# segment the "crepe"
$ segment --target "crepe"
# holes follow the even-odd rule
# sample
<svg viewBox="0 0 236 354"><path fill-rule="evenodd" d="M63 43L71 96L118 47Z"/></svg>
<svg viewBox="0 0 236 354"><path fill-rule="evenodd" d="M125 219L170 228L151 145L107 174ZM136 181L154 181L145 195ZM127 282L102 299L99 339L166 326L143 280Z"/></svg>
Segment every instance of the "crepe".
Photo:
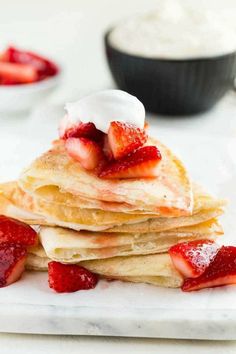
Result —
<svg viewBox="0 0 236 354"><path fill-rule="evenodd" d="M217 217L223 213L225 201L214 198L203 191L200 187L193 185L194 203L193 215L189 216L185 216L166 218L153 214L145 215L140 213L134 214L119 212L112 212L96 209L86 209L68 206L62 203L49 201L37 196L28 194L18 187L17 182L8 182L0 185L0 213L15 218L17 218L27 223L54 226L59 226L77 230L103 231L120 233L124 232L131 233L160 232L174 228L188 226L198 224Z"/></svg>
<svg viewBox="0 0 236 354"><path fill-rule="evenodd" d="M153 254L155 255L123 257L117 257L101 260L88 261L79 263L85 268L106 278L138 283L147 283L163 287L170 287L174 288L182 286L183 278L175 269L168 254Z"/></svg>
<svg viewBox="0 0 236 354"><path fill-rule="evenodd" d="M82 266L94 273L98 274L102 277L110 279L119 280L137 283L149 283L158 286L176 288L181 286L183 282L183 278L175 269L168 254L157 254L153 255L124 257L117 257L100 260L85 261L77 264ZM39 249L32 249L31 253L29 253L27 260L27 268L33 270L39 270L37 271L47 270L47 265L50 260L46 255L42 249L38 248Z"/></svg>
<svg viewBox="0 0 236 354"><path fill-rule="evenodd" d="M179 242L190 241L200 239L213 239L217 236L223 233L222 229L217 220L213 220L193 226L174 229L158 233L145 233L141 234L127 233L110 233L81 231L79 232L57 227L41 227L39 234L40 241L48 257L59 262L66 263L76 263L83 260L100 259L120 256L153 254L166 252L173 245Z"/></svg>
<svg viewBox="0 0 236 354"><path fill-rule="evenodd" d="M141 214L131 214L112 212L96 209L86 209L74 207L60 203L50 202L36 196L31 196L18 187L17 182L9 182L0 185L0 213L8 216L17 218L29 224L54 225L71 228L76 230L85 229L85 230L98 231L108 228L126 223L133 223L147 220L149 216Z"/></svg>
<svg viewBox="0 0 236 354"><path fill-rule="evenodd" d="M81 208L94 209L94 208L109 211L135 212L142 211L168 217L174 216L189 215L192 213L193 200L191 183L188 176L185 168L179 159L168 149L158 141L151 140L147 143L151 145L155 144L160 150L162 155L162 159L157 167L158 177L152 178L120 179L112 180L99 178L92 172L86 170L76 161L69 156L65 149L64 143L60 141L56 142L50 150L34 161L30 167L24 170L19 180L20 187L29 194L40 197L48 201L58 202L67 205Z"/></svg>
<svg viewBox="0 0 236 354"><path fill-rule="evenodd" d="M224 213L224 209L227 203L226 200L216 198L206 193L199 185L193 184L193 191L194 201L193 212L191 216L185 216L168 218L152 217L147 220L143 222L129 224L125 224L113 227L105 230L105 232L128 232L137 232L141 233L150 232L158 232L172 229L173 228L181 227L200 224L201 223L218 217Z"/></svg>

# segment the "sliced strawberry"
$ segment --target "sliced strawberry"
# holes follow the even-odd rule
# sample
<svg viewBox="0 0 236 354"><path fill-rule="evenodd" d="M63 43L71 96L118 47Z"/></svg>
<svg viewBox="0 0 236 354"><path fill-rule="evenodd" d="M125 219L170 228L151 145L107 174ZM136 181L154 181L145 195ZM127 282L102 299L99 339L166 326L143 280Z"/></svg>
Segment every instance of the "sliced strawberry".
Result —
<svg viewBox="0 0 236 354"><path fill-rule="evenodd" d="M124 158L118 161L116 161L108 165L99 173L99 177L112 179L117 178L133 178L150 177L154 177L158 175L156 169L161 159L161 154L157 147L153 146L147 146L141 148L130 154Z"/></svg>
<svg viewBox="0 0 236 354"><path fill-rule="evenodd" d="M91 170L97 167L102 157L102 152L101 148L98 144L91 140L84 138L70 138L66 140L65 145L67 151L70 156L76 160L80 162L80 163L85 169L90 170Z"/></svg>
<svg viewBox="0 0 236 354"><path fill-rule="evenodd" d="M213 260L210 264L206 269L204 273L197 278L194 279L188 278L184 281L182 288L183 291L189 291L198 290L204 288L214 287L233 284L236 284L236 247L230 246L222 246Z"/></svg>
<svg viewBox="0 0 236 354"><path fill-rule="evenodd" d="M37 245L38 241L38 236L35 230L28 225L20 221L1 215L0 216L0 244L18 244L25 247Z"/></svg>
<svg viewBox="0 0 236 354"><path fill-rule="evenodd" d="M36 69L29 65L17 64L14 63L0 62L0 77L5 80L11 80L15 82L22 83L31 83L37 81L38 77L38 75Z"/></svg>
<svg viewBox="0 0 236 354"><path fill-rule="evenodd" d="M173 246L169 249L169 253L172 261L176 269L185 277L194 278L200 276L205 270L216 255L220 247L220 246L212 241L208 240L198 240L194 241L179 243Z"/></svg>
<svg viewBox="0 0 236 354"><path fill-rule="evenodd" d="M72 127L66 131L66 138L74 137L78 138L82 138L81 137L96 141L96 142L100 142L103 138L104 133L97 129L93 123L84 123L80 122L79 124Z"/></svg>
<svg viewBox="0 0 236 354"><path fill-rule="evenodd" d="M49 60L43 57L31 52L17 49L18 48L10 47L4 52L3 57L3 59L8 62L13 63L21 64L25 64L29 65L37 71L38 76L38 80L41 80L47 77L53 76L57 74L59 70L56 64Z"/></svg>
<svg viewBox="0 0 236 354"><path fill-rule="evenodd" d="M3 287L15 282L20 278L23 271L24 271L24 267L27 255L27 252L25 248L18 245L0 245L0 287Z"/></svg>
<svg viewBox="0 0 236 354"><path fill-rule="evenodd" d="M113 158L113 154L110 146L108 140L108 136L106 135L104 135L103 150L104 154L109 161L111 161Z"/></svg>
<svg viewBox="0 0 236 354"><path fill-rule="evenodd" d="M118 121L113 121L110 125L108 132L108 140L115 159L120 159L125 156L134 151L138 148L144 145L147 140L147 136L144 130L140 129L133 125L123 123Z"/></svg>
<svg viewBox="0 0 236 354"><path fill-rule="evenodd" d="M59 135L61 139L76 138L86 138L92 140L96 142L102 142L103 138L105 134L96 128L94 124L90 122L91 123L84 123L80 122L76 124L70 122L67 115L61 121L59 127Z"/></svg>
<svg viewBox="0 0 236 354"><path fill-rule="evenodd" d="M80 290L87 290L95 288L98 281L98 277L86 269L77 265L70 265L62 264L58 262L53 261L48 264L48 279L50 288L51 288L57 292L61 293L66 292L74 292Z"/></svg>

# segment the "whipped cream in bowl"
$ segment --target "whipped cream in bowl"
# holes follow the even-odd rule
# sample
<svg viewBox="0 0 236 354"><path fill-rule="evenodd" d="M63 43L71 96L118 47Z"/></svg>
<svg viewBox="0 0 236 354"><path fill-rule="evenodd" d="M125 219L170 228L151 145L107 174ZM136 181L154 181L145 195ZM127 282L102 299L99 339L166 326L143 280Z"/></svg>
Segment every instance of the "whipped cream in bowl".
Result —
<svg viewBox="0 0 236 354"><path fill-rule="evenodd" d="M223 13L212 9L212 7L204 7L197 2L192 4L176 0L164 0L156 4L156 8L152 11L129 18L116 25L109 35L109 43L116 49L130 54L148 58L155 58L178 59L199 58L217 56L236 51L236 16L231 18L227 12Z"/></svg>
<svg viewBox="0 0 236 354"><path fill-rule="evenodd" d="M233 88L236 74L236 16L226 16L226 12L213 9L206 6L199 6L199 2L192 2L163 0L157 3L157 8L151 12L132 17L116 25L105 34L105 45L108 64L112 75L118 87L132 93L142 101L147 111L167 115L189 115L201 113L210 109L225 95L227 91ZM235 8L231 11L235 14Z"/></svg>
<svg viewBox="0 0 236 354"><path fill-rule="evenodd" d="M122 90L103 90L85 97L75 102L66 103L65 108L67 114L65 118L69 124L74 125L79 122L86 123L93 122L97 129L105 133L107 133L111 122L116 121L134 125L141 129L144 129L145 109L142 103L134 96Z"/></svg>

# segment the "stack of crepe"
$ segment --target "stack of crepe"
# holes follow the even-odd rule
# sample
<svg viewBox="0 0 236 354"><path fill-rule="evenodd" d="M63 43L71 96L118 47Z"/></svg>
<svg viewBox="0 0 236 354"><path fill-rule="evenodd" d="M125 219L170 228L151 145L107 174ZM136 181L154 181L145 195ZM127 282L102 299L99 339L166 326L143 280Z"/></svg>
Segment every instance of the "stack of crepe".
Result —
<svg viewBox="0 0 236 354"><path fill-rule="evenodd" d="M185 168L181 162L172 152L159 142L152 140L151 145L155 144L161 152L162 159L158 167L158 177L153 178L109 180L99 178L81 167L80 163L69 157L62 141L55 142L51 149L33 162L29 168L25 169L17 182L11 182L0 185L0 213L23 221L32 225L39 225L40 246L31 249L28 259L28 268L34 270L46 270L48 261L53 260L67 264L79 264L104 278L135 282L144 282L167 287L180 287L183 281L182 276L174 269L167 250L173 245L179 242L202 239L214 239L223 233L217 218L223 213L224 201L212 197L191 182Z"/></svg>

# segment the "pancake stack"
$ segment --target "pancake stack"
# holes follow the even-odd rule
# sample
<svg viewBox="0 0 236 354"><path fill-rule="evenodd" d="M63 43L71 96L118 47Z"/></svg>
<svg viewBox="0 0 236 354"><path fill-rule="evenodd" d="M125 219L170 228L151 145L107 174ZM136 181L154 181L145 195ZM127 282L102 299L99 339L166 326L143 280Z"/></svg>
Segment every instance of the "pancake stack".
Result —
<svg viewBox="0 0 236 354"><path fill-rule="evenodd" d="M158 178L140 178L107 180L99 178L93 173L86 170L66 153L64 141L60 140L55 142L50 150L34 161L21 175L18 181L0 184L0 213L23 221L31 225L39 225L40 246L31 249L28 258L27 267L32 270L47 270L47 263L52 260L67 264L79 264L104 278L133 282L143 282L166 287L180 287L183 281L182 277L175 269L168 254L168 248L179 242L206 239L214 240L218 236L224 234L217 218L223 213L224 202L205 193L199 186L192 184L182 163L171 151L158 141L151 139L150 143L157 146L163 156L158 168Z"/></svg>

